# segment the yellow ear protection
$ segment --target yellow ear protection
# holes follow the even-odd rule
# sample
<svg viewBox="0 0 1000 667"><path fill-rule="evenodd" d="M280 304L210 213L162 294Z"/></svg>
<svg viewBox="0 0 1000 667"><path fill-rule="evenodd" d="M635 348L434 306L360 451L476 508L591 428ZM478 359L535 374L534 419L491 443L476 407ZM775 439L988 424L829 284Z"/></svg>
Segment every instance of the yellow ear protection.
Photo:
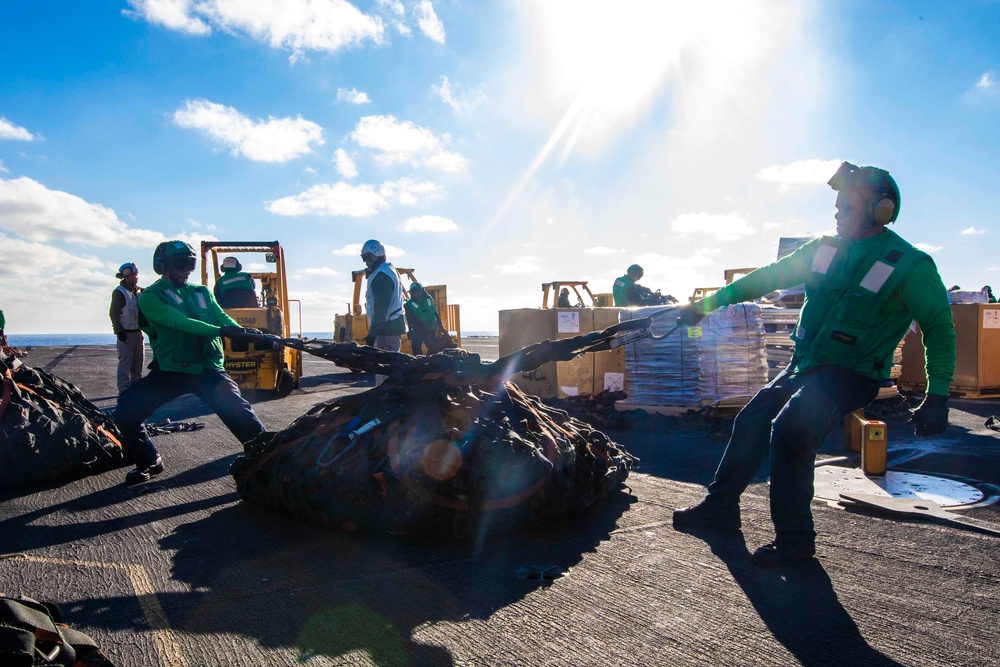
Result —
<svg viewBox="0 0 1000 667"><path fill-rule="evenodd" d="M859 167L844 161L828 183L836 192L851 187L862 189L866 194L872 193L866 204L868 227L872 224L886 225L895 221L898 217L900 196L898 186L887 170L869 166Z"/></svg>

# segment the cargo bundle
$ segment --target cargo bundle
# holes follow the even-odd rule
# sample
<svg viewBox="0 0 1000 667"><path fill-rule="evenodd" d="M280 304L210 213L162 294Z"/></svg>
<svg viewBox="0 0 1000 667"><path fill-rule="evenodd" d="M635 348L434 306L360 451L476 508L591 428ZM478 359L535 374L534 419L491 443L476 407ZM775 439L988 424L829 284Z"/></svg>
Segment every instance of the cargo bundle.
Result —
<svg viewBox="0 0 1000 667"><path fill-rule="evenodd" d="M317 406L279 433L265 434L247 445L247 451L230 468L242 498L287 512L307 522L341 527L462 539L533 523L585 509L621 486L635 460L601 432L505 382L506 375L557 358L571 357L596 340L594 334L580 339L541 343L487 365L474 356L455 353L418 357L344 344L305 344L306 351L365 370L379 370L390 377L376 388Z"/></svg>
<svg viewBox="0 0 1000 667"><path fill-rule="evenodd" d="M128 459L121 446L120 435L111 418L87 399L75 386L40 369L26 366L13 356L0 352L0 369L2 388L0 401L0 491L12 490L39 484L65 482L123 465Z"/></svg>

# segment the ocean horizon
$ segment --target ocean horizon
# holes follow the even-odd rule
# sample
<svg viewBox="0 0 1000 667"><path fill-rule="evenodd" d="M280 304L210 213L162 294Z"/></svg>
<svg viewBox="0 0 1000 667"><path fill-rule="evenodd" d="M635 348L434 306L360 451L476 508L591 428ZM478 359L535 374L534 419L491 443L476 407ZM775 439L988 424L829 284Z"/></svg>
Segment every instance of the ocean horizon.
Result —
<svg viewBox="0 0 1000 667"><path fill-rule="evenodd" d="M19 334L7 333L8 345L19 348L40 347L64 347L114 345L117 341L115 334ZM484 331L469 331L463 333L463 338L489 338L498 337L498 332ZM303 332L303 337L307 338L332 339L332 332Z"/></svg>

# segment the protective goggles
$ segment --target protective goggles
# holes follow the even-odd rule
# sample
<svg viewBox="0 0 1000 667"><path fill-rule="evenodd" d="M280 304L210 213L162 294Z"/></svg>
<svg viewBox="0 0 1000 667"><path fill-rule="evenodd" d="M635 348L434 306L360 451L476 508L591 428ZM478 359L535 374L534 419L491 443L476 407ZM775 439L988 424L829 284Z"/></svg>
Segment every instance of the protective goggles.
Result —
<svg viewBox="0 0 1000 667"><path fill-rule="evenodd" d="M119 267L118 273L120 277L125 278L138 273L138 269L134 263L126 263Z"/></svg>
<svg viewBox="0 0 1000 667"><path fill-rule="evenodd" d="M196 257L189 255L173 255L164 258L164 264L169 268L184 271L193 271L196 265Z"/></svg>

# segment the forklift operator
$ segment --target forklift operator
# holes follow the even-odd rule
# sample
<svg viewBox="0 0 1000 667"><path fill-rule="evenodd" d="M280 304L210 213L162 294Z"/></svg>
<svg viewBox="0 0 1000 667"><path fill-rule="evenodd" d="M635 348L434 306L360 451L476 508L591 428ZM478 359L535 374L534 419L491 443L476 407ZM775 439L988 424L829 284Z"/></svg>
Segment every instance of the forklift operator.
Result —
<svg viewBox="0 0 1000 667"><path fill-rule="evenodd" d="M735 531L741 529L739 498L770 453L770 509L776 540L755 550L752 561L759 566L788 565L811 558L815 553L815 531L810 508L813 492L815 450L846 415L865 406L876 397L881 384L889 379L893 353L914 319L920 326L926 351L927 390L924 400L914 412L915 434L922 437L943 433L948 423L947 396L955 365L955 333L946 289L931 258L885 227L899 214L900 197L897 185L887 171L873 167L857 167L845 161L828 183L837 193L835 216L838 236L814 239L783 259L751 273L684 309L678 323L690 326L716 308L757 298L775 290L805 283L806 297L792 338L795 344L794 356L786 369L756 394L735 418L732 434L714 478L701 504L673 512L673 525L678 530L705 528Z"/></svg>
<svg viewBox="0 0 1000 667"><path fill-rule="evenodd" d="M248 402L243 399L236 384L224 370L223 336L236 341L272 346L271 340L256 330L242 328L221 309L208 288L187 283L197 257L192 247L183 241L175 240L162 243L154 250L153 270L162 277L139 295L139 325L149 338L154 357L150 373L135 382L119 396L113 419L123 435L123 445L137 467L126 475L125 484L145 482L164 471L163 463L144 426L144 422L155 409L184 394L195 394L211 407L242 444L264 432L264 427Z"/></svg>

